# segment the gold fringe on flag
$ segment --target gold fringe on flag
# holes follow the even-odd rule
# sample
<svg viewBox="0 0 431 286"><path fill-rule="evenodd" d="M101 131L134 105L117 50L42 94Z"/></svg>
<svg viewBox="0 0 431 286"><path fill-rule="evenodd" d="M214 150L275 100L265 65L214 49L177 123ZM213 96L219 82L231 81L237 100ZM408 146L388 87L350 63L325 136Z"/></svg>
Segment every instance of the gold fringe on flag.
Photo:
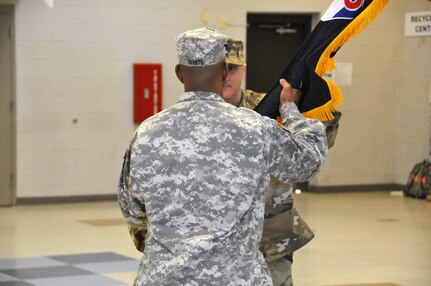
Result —
<svg viewBox="0 0 431 286"><path fill-rule="evenodd" d="M334 117L332 112L336 111L339 105L343 104L343 97L339 88L333 81L329 80L325 80L331 93L331 100L323 105L306 112L301 113L304 117L316 119L322 121L327 121L333 119Z"/></svg>
<svg viewBox="0 0 431 286"><path fill-rule="evenodd" d="M390 0L375 0L369 4L367 8L363 11L347 25L345 29L331 42L322 54L315 68L315 72L321 77L328 71L335 69L334 58L330 57L331 53L337 50L350 39L358 34L368 26L379 14ZM338 106L343 103L343 97L339 88L333 81L325 80L328 86L330 92L331 100L325 104L309 111L302 113L305 117L317 119L323 121L334 119L332 112L336 110Z"/></svg>

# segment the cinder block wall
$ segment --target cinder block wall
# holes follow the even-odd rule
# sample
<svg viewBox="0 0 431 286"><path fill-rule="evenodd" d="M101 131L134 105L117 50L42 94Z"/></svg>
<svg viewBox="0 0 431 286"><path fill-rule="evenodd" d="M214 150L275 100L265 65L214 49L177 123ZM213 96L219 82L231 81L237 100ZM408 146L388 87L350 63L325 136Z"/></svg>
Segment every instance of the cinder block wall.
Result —
<svg viewBox="0 0 431 286"><path fill-rule="evenodd" d="M115 194L123 153L135 129L132 119L132 63L161 63L163 67L163 104L165 109L175 103L183 89L173 73L176 60L174 39L182 31L202 26L211 26L245 41L247 12L288 12L323 13L332 1L297 0L201 1L194 0L174 1L125 0L121 1L67 0L55 1L55 8L49 9L42 0L22 0L17 2L15 14L16 45L17 153L17 198L27 198ZM412 164L427 157L429 150L430 120L429 98L431 71L431 38L404 38L404 12L431 10L429 2L422 0L392 0L381 16L358 36L346 44L337 54L336 61L353 63L353 82L351 87L342 87L346 102L341 109L343 115L338 139L320 175L311 183L318 186L404 183ZM208 14L208 23L203 22L203 12ZM220 22L227 23L223 29Z"/></svg>

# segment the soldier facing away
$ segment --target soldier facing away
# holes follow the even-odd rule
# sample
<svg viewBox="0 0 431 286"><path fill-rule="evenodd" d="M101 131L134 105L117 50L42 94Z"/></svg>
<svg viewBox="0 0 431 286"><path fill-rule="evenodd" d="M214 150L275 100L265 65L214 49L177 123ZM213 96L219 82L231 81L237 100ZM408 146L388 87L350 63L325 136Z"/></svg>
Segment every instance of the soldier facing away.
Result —
<svg viewBox="0 0 431 286"><path fill-rule="evenodd" d="M176 40L179 63L175 69L178 78L184 86L184 92L176 104L146 120L138 127L125 154L119 186L119 204L136 246L143 254L134 285L170 285L254 285L258 286L273 285L264 257L259 250L264 218L264 191L272 175L284 183L307 180L319 171L326 156L327 148L324 127L321 122L304 118L299 112L295 104L301 95L284 80L279 80L283 87L280 97L280 112L286 129L273 120L246 109L240 109L224 101L222 97L223 87L228 71L225 61L227 37L212 29L200 28L180 34Z"/></svg>

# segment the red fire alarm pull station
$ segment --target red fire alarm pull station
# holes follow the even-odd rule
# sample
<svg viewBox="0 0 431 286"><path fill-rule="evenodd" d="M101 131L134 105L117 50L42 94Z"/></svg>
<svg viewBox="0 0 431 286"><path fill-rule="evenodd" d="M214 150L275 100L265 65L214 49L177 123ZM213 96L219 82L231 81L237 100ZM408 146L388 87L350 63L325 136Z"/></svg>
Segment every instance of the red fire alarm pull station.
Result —
<svg viewBox="0 0 431 286"><path fill-rule="evenodd" d="M149 117L161 111L162 107L162 64L134 64L134 123L139 124Z"/></svg>

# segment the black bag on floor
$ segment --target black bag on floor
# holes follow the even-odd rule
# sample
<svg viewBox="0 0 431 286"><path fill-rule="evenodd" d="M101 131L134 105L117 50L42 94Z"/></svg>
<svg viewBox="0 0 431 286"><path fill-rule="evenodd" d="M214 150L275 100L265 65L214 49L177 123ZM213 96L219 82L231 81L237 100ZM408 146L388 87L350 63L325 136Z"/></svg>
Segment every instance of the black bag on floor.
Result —
<svg viewBox="0 0 431 286"><path fill-rule="evenodd" d="M424 161L419 163L415 165L410 173L406 186L404 190L404 195L407 196L416 198L421 199L426 199L427 195L431 195L431 163L425 159Z"/></svg>

